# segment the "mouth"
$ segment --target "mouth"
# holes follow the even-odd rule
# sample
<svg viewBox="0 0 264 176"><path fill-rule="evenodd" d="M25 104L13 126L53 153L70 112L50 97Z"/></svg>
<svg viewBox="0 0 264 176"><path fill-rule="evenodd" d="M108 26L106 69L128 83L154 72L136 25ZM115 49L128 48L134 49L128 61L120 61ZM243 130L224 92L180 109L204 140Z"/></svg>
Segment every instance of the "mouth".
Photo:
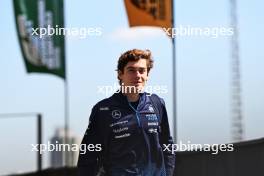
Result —
<svg viewBox="0 0 264 176"><path fill-rule="evenodd" d="M132 84L137 85L141 84L143 82L132 82Z"/></svg>

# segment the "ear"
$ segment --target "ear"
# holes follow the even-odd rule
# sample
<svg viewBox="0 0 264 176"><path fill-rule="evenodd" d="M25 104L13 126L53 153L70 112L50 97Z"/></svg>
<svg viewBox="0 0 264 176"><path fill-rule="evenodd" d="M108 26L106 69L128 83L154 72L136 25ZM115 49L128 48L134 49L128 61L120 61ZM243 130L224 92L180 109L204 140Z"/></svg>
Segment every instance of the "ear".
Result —
<svg viewBox="0 0 264 176"><path fill-rule="evenodd" d="M121 80L123 78L121 78L123 74L122 71L118 70L118 79Z"/></svg>
<svg viewBox="0 0 264 176"><path fill-rule="evenodd" d="M150 76L148 72L146 79L144 80L147 82Z"/></svg>

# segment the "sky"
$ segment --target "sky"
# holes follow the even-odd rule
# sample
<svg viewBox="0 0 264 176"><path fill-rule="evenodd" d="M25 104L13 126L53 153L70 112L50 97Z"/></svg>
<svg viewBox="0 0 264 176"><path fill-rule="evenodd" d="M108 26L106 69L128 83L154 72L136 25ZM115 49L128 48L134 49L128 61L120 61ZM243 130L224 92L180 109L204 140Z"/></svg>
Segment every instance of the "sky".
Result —
<svg viewBox="0 0 264 176"><path fill-rule="evenodd" d="M103 1L65 0L65 19L66 27L100 27L103 35L97 36L89 36L83 39L66 37L66 52L67 72L69 87L69 107L70 127L73 133L81 138L87 127L91 108L100 100L108 96L98 93L98 86L110 86L118 83L116 73L117 59L124 51L135 48L151 50L155 61L148 85L163 85L168 87L168 93L159 95L165 100L169 116L170 124L172 129L172 90L172 67L172 48L171 41L160 28L151 27L145 28L139 27L129 28L123 0L109 1ZM190 141L194 143L231 143L231 53L230 36L220 36L216 38L202 36L180 36L176 38L177 106L177 123L178 141ZM0 32L0 51L1 55L0 64L0 114L9 113L39 112L43 114L43 143L47 143L54 134L57 127L64 127L64 81L58 77L49 74L27 73L24 64L18 42L11 0L0 0L0 21L2 22ZM264 106L264 55L262 42L264 38L262 34L264 13L261 8L264 4L260 1L238 1L239 45L240 49L243 121L246 140L254 139L263 137L264 131ZM31 171L35 171L36 155L31 150L31 144L36 143L36 121L33 116L22 118L0 118L0 136L1 140L0 153L0 175L4 174ZM211 27L229 27L230 21L230 8L229 1L212 1L208 0L194 1L175 1L175 16L176 26ZM49 167L49 153L44 153L44 168Z"/></svg>

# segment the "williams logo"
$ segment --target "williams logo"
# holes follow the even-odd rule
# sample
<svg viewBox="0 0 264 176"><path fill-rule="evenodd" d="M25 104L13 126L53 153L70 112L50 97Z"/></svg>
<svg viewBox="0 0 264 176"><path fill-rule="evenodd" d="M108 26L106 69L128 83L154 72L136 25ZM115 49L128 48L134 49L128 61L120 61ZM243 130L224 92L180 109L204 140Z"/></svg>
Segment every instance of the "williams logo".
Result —
<svg viewBox="0 0 264 176"><path fill-rule="evenodd" d="M151 104L148 108L151 113L154 113L154 109L152 105Z"/></svg>

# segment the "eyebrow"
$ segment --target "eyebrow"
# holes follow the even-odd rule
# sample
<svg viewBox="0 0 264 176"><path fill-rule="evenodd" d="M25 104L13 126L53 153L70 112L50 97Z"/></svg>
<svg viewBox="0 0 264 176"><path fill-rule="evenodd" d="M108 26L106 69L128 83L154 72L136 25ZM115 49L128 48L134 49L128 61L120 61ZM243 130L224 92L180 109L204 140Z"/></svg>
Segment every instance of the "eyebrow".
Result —
<svg viewBox="0 0 264 176"><path fill-rule="evenodd" d="M136 67L130 66L125 69L133 69L137 68L142 69L148 69L145 67Z"/></svg>

